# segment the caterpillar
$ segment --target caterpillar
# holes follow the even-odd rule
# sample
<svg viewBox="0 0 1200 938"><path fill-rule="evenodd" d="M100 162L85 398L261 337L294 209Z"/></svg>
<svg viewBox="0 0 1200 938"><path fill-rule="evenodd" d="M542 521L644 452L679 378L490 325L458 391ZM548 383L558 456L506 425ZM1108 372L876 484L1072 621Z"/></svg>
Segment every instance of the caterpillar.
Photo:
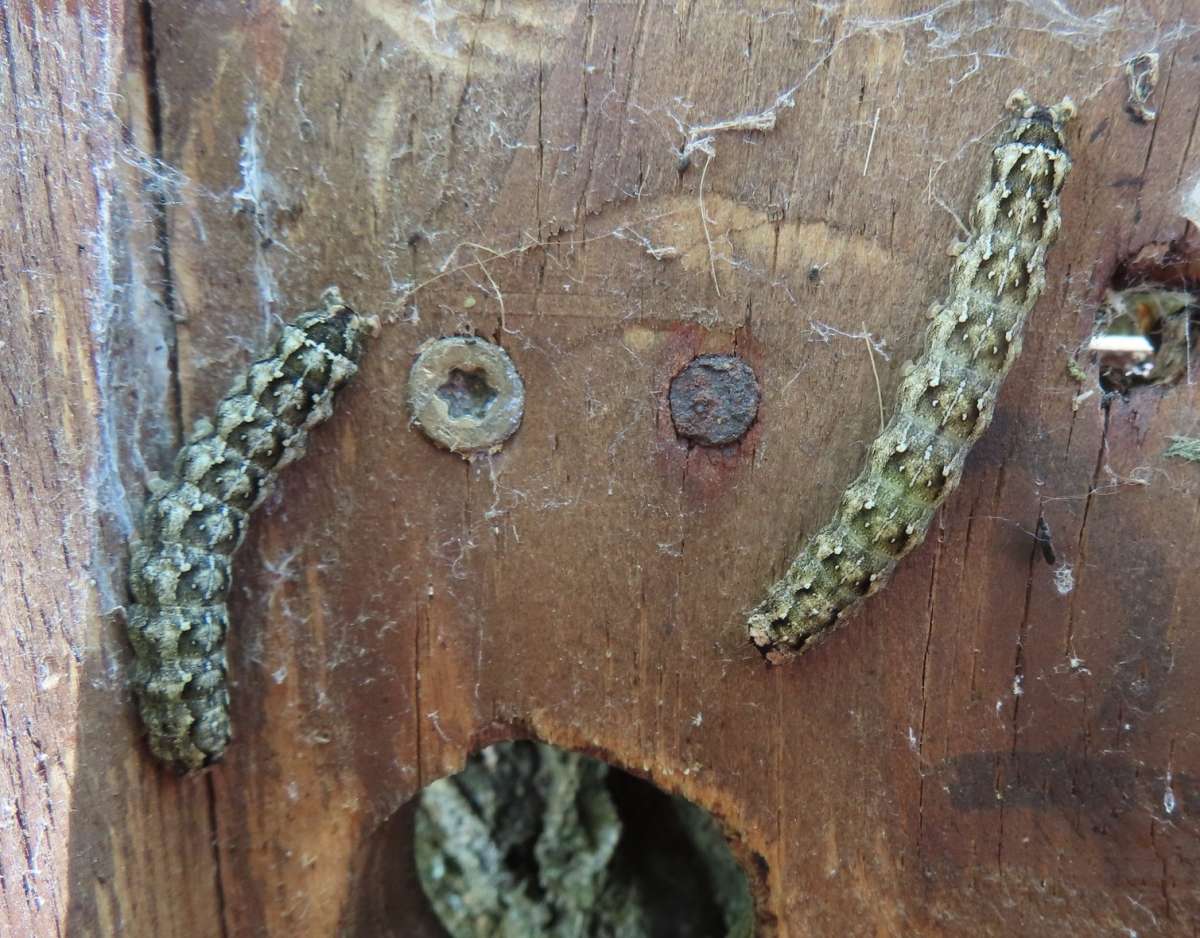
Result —
<svg viewBox="0 0 1200 938"><path fill-rule="evenodd" d="M791 657L822 642L861 600L883 588L896 564L922 542L935 512L959 483L967 454L991 422L1000 386L1020 351L1025 323L1045 285L1047 253L1061 229L1060 192L1071 165L1063 130L1076 111L1069 97L1051 107L1037 106L1018 90L1006 105L1017 113L992 150L988 175L971 215L971 237L951 250L955 255L946 299L931 306L923 351L902 378L893 415L869 449L865 467L842 495L831 521L805 542L795 559L748 618L750 639L773 663Z"/></svg>
<svg viewBox="0 0 1200 938"><path fill-rule="evenodd" d="M134 602L127 611L127 633L134 652L131 681L152 754L182 774L220 759L230 739L225 642L229 622L226 601L231 585L231 558L244 539L250 513L268 496L281 469L304 454L308 431L331 415L334 395L357 371L366 335L377 327L373 317L360 316L343 303L335 288L325 292L321 309L304 313L287 325L269 353L251 364L217 405L213 419L199 419L176 457L172 478L152 481L139 532L131 542L129 585Z"/></svg>

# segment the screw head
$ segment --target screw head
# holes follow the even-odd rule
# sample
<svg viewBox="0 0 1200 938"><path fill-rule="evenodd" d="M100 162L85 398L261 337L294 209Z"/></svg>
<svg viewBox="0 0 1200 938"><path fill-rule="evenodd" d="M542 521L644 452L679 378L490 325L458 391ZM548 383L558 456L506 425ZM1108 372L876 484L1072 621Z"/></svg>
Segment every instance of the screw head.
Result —
<svg viewBox="0 0 1200 938"><path fill-rule="evenodd" d="M408 399L413 422L435 443L466 458L482 451L495 452L517 430L523 416L524 388L522 380L509 356L500 346L475 336L455 336L430 339L421 346L409 376Z"/></svg>
<svg viewBox="0 0 1200 938"><path fill-rule="evenodd" d="M669 395L671 416L677 434L700 445L723 446L737 441L746 433L756 418L760 397L756 374L745 360L735 355L707 354L696 357L672 379Z"/></svg>

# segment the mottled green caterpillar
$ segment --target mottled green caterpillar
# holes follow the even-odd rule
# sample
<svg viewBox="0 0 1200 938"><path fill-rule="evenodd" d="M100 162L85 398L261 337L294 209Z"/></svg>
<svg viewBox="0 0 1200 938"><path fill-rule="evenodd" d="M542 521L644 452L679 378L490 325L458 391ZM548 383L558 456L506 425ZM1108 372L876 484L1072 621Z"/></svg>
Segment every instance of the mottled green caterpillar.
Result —
<svg viewBox="0 0 1200 938"><path fill-rule="evenodd" d="M897 562L922 542L936 510L959 482L967 454L992 420L999 388L1020 351L1025 323L1045 285L1047 253L1061 225L1059 194L1071 165L1065 146L1064 125L1076 112L1069 98L1052 107L1034 106L1022 92L1013 93L1008 105L1018 113L992 150L988 176L971 216L972 236L957 248L947 298L931 308L924 350L902 379L893 416L870 447L866 466L840 499L832 520L808 541L748 620L751 639L773 662L800 653L826 638L858 602L883 587Z"/></svg>
<svg viewBox="0 0 1200 938"><path fill-rule="evenodd" d="M281 468L303 455L308 431L331 415L334 393L356 373L366 335L374 328L374 319L355 314L332 289L325 294L323 308L305 313L285 326L270 353L251 364L220 402L212 420L201 419L177 455L172 479L152 481L139 536L131 545L130 588L134 601L128 612L128 633L135 655L132 682L153 754L182 773L218 760L230 739L225 643L228 624L226 601L231 582L231 558L244 539L249 514L267 497Z"/></svg>

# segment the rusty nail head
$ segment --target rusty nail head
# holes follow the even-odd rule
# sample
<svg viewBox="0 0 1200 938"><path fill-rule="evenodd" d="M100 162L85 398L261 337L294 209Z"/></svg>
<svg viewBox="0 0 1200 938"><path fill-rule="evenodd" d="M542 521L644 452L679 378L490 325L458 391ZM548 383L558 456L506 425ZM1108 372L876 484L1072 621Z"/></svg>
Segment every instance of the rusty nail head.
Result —
<svg viewBox="0 0 1200 938"><path fill-rule="evenodd" d="M695 358L672 379L669 395L671 416L677 434L700 445L721 446L735 442L745 434L756 418L760 397L756 375L748 363L737 355L705 354Z"/></svg>
<svg viewBox="0 0 1200 938"><path fill-rule="evenodd" d="M517 429L523 416L524 385L510 358L500 346L475 336L453 336L428 340L421 346L409 376L408 397L413 420L432 441L466 458L482 451L496 451Z"/></svg>

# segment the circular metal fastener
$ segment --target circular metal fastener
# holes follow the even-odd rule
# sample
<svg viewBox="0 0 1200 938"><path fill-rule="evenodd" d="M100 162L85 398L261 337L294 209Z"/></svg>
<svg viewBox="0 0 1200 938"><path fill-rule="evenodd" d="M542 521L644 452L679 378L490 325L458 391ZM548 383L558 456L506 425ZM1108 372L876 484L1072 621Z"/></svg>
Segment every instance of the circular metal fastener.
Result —
<svg viewBox="0 0 1200 938"><path fill-rule="evenodd" d="M672 379L669 395L671 417L678 435L702 445L713 446L727 445L740 439L755 421L760 397L756 374L745 360L733 355L707 354L696 357Z"/></svg>
<svg viewBox="0 0 1200 938"><path fill-rule="evenodd" d="M524 388L522 381L507 353L497 345L472 335L430 339L421 346L409 376L408 400L413 420L432 441L467 458L479 451L496 451L517 429L523 416Z"/></svg>

